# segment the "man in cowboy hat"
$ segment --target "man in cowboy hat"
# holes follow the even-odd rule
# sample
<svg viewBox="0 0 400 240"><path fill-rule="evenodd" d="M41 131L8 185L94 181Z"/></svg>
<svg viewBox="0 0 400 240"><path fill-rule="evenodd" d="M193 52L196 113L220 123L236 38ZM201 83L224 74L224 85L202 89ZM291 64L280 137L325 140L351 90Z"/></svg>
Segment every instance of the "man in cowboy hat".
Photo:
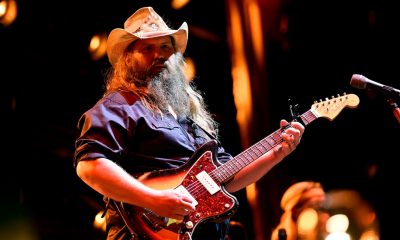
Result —
<svg viewBox="0 0 400 240"><path fill-rule="evenodd" d="M313 222L310 217L307 223L309 228L306 231L299 229L299 224L298 220L300 215L311 209L316 212L323 206L326 204L326 195L322 186L319 182L309 181L302 181L293 184L286 190L281 199L281 208L283 211L280 222L273 231L271 236L271 240L282 240L280 239L288 240L307 239L314 240L322 238L318 234L321 228L321 223L325 220L326 214L320 211L320 216L316 216L318 221Z"/></svg>
<svg viewBox="0 0 400 240"><path fill-rule="evenodd" d="M236 204L228 193L237 191L256 181L296 148L300 141L304 128L300 123L294 122L282 131L283 142L241 170L228 182L215 182L217 177L206 171L206 164L201 164L191 161L194 156L200 156L199 151L202 146L215 146L213 153L221 164L233 159L218 142L217 125L204 105L203 98L185 76L183 54L186 48L188 39L188 27L185 22L176 30L170 28L152 7L143 7L132 14L126 21L123 28L115 28L109 35L107 45L108 58L111 64L104 96L81 116L78 125L81 133L76 142L74 162L78 176L87 184L106 198L108 204L106 215L107 229L107 239L226 239L226 223ZM191 176L187 171L195 171L190 167L195 163L197 168L205 167L201 173ZM214 211L218 206L222 206L221 215ZM282 120L280 126L288 126L288 121ZM224 202L221 199L233 201Z"/></svg>

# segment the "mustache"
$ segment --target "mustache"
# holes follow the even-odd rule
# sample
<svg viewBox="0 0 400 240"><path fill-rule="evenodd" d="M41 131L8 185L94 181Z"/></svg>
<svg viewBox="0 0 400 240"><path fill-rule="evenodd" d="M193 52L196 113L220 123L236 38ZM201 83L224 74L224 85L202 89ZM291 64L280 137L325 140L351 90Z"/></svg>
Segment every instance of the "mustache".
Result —
<svg viewBox="0 0 400 240"><path fill-rule="evenodd" d="M150 66L150 68L152 68L158 65L164 65L165 67L167 66L166 63L167 59L163 58L157 58L159 59L155 59Z"/></svg>
<svg viewBox="0 0 400 240"><path fill-rule="evenodd" d="M164 75L165 74L169 75L170 74L175 74L182 73L184 64L184 60L181 54L174 54L167 58L163 57L159 57L153 60L151 64L146 68L144 72L146 76L152 78L158 76ZM163 68L160 72L159 70L161 66Z"/></svg>
<svg viewBox="0 0 400 240"><path fill-rule="evenodd" d="M154 60L151 65L150 68L154 67L158 65L162 65L167 68L167 69L172 70L175 68L180 68L183 66L184 62L184 60L181 54L177 53L176 53L172 55L168 58L168 59L164 57L160 57Z"/></svg>

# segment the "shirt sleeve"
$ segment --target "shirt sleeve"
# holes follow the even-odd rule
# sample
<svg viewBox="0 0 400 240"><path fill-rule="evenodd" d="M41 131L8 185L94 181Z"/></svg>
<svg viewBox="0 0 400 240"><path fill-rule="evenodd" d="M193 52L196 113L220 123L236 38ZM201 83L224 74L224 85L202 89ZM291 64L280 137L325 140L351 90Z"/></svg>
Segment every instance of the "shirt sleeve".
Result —
<svg viewBox="0 0 400 240"><path fill-rule="evenodd" d="M125 139L127 139L128 129L131 127L129 123L130 118L126 116L126 112L123 105L113 102L109 100L105 100L98 103L92 108L82 115L78 122L78 128L81 133L75 143L74 164L75 168L79 161L86 160L92 160L98 158L107 158L114 161L118 161L124 151Z"/></svg>
<svg viewBox="0 0 400 240"><path fill-rule="evenodd" d="M225 163L233 158L231 154L227 153L223 147L218 143L218 161L222 163Z"/></svg>

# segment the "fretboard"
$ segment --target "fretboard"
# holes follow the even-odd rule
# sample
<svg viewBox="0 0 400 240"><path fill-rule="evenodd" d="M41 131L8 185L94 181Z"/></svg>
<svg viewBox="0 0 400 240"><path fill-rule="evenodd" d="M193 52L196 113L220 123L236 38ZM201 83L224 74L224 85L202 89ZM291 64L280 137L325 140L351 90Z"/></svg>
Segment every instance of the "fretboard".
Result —
<svg viewBox="0 0 400 240"><path fill-rule="evenodd" d="M223 183L229 179L242 169L272 149L283 141L281 134L287 128L280 128L271 134L256 143L229 161L215 169L211 174L215 179L221 183ZM307 125L319 117L310 110L309 110L298 117L303 121L304 125ZM290 128L290 125L286 126Z"/></svg>

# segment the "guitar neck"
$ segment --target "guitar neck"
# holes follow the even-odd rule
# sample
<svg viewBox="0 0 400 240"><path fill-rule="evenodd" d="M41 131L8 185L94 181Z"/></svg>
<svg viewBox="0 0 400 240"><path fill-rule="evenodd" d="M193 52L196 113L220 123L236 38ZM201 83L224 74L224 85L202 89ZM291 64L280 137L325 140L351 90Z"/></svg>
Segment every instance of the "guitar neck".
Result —
<svg viewBox="0 0 400 240"><path fill-rule="evenodd" d="M238 172L245 167L282 142L283 140L281 136L283 129L279 129L274 132L253 145L229 161L214 170L212 174L220 183L224 183L232 177ZM311 109L299 116L305 125L307 125L319 117L317 116Z"/></svg>

